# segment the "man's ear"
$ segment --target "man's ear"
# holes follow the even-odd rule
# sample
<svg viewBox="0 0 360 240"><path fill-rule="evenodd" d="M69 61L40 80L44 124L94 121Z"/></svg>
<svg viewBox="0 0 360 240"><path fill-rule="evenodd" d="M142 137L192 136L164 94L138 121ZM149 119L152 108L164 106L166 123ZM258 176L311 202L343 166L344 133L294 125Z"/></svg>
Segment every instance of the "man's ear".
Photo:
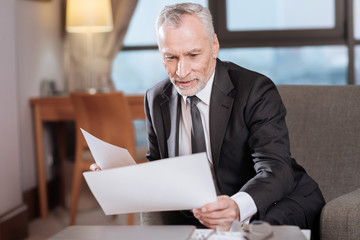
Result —
<svg viewBox="0 0 360 240"><path fill-rule="evenodd" d="M216 58L218 57L219 47L219 42L216 34L214 34L213 43L213 57Z"/></svg>

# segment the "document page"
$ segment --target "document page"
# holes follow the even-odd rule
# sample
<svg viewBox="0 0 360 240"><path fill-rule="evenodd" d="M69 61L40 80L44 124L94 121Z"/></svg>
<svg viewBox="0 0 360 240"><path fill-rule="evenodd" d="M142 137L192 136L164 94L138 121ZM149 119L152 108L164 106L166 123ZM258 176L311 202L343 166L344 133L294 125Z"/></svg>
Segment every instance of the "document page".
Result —
<svg viewBox="0 0 360 240"><path fill-rule="evenodd" d="M92 154L97 165L101 167L101 169L106 169L125 166L132 165L136 164L136 163L130 154L127 149L121 148L105 142L97 138L86 131L80 128L82 132Z"/></svg>
<svg viewBox="0 0 360 240"><path fill-rule="evenodd" d="M90 172L83 172L85 179L88 184L90 189L104 211L106 215L136 212L157 211L182 210L198 208L209 202L216 201L216 194L209 164L206 153L197 154L179 157L160 160L137 165L127 150L105 142L99 139L82 129L81 129L96 163L103 169L100 171Z"/></svg>
<svg viewBox="0 0 360 240"><path fill-rule="evenodd" d="M197 208L201 207L207 203L215 201L217 199L214 185L206 153L196 154L166 159L136 165L91 172L83 172L84 176L93 194L99 203L106 215L139 212L158 211L185 210Z"/></svg>

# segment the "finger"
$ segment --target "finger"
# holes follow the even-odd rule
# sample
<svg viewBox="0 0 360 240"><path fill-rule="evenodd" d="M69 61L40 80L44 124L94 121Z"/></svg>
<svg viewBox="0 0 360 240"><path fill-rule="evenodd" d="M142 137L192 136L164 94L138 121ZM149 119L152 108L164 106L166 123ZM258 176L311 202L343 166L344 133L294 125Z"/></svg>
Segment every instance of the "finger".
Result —
<svg viewBox="0 0 360 240"><path fill-rule="evenodd" d="M204 221L207 219L212 220L231 219L235 219L236 217L236 213L233 209L229 208L226 208L228 209L218 211L206 212L205 213L201 212L194 212L194 216L199 219L203 219Z"/></svg>
<svg viewBox="0 0 360 240"><path fill-rule="evenodd" d="M205 216L199 216L199 218L197 218L201 224L202 224L208 228L214 229L218 229L221 231L227 231L231 228L233 221L233 220L237 219L233 216L235 215L228 215L226 214L218 218L209 218Z"/></svg>
<svg viewBox="0 0 360 240"><path fill-rule="evenodd" d="M102 169L95 163L94 163L90 166L90 170L93 171L98 171Z"/></svg>
<svg viewBox="0 0 360 240"><path fill-rule="evenodd" d="M228 230L231 227L233 219L225 219L222 218L218 219L198 219L200 223L209 228L215 229L213 228L219 228Z"/></svg>
<svg viewBox="0 0 360 240"><path fill-rule="evenodd" d="M229 208L229 199L231 199L227 196L223 195L224 196L218 196L217 201L209 203L205 205L200 209L202 213L208 212L224 210L224 209Z"/></svg>
<svg viewBox="0 0 360 240"><path fill-rule="evenodd" d="M221 214L217 215L213 212L211 213L206 213L196 212L198 213L194 213L194 217L196 217L198 219L211 219L209 218L213 219L220 218L220 216Z"/></svg>
<svg viewBox="0 0 360 240"><path fill-rule="evenodd" d="M219 209L212 211L202 211L202 209L195 209L193 210L194 216L198 219L200 219L209 223L210 220L232 219L240 219L240 213L237 205L231 198L223 200L227 202L228 207L223 209Z"/></svg>

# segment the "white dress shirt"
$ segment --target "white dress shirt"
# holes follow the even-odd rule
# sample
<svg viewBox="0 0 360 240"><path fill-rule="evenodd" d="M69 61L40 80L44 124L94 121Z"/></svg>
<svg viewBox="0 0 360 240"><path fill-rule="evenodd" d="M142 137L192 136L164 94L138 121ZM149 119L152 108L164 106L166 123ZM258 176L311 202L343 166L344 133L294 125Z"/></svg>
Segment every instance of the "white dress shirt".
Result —
<svg viewBox="0 0 360 240"><path fill-rule="evenodd" d="M215 179L213 168L210 139L209 120L209 111L211 92L214 79L215 70L207 83L204 89L195 95L201 100L197 105L202 119L202 124L204 128L204 132L206 145L206 150L210 166L212 170L214 182L218 195L219 193ZM188 155L192 153L191 144L191 121L190 106L186 100L186 96L182 96L181 107L181 112L179 130L179 156ZM240 222L249 222L250 218L257 212L257 208L253 200L249 194L245 192L239 192L230 197L237 203L240 210Z"/></svg>

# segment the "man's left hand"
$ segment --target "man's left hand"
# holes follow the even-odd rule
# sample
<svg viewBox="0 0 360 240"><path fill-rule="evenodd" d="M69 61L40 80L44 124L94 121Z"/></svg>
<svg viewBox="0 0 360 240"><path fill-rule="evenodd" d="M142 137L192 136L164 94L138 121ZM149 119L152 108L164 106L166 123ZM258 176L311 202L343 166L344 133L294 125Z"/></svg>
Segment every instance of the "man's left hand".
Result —
<svg viewBox="0 0 360 240"><path fill-rule="evenodd" d="M231 225L231 220L240 220L240 211L238 206L236 202L227 195L217 196L217 201L207 204L200 208L192 210L194 215L200 222L200 223L209 228L214 229L219 226L228 230L230 229Z"/></svg>

